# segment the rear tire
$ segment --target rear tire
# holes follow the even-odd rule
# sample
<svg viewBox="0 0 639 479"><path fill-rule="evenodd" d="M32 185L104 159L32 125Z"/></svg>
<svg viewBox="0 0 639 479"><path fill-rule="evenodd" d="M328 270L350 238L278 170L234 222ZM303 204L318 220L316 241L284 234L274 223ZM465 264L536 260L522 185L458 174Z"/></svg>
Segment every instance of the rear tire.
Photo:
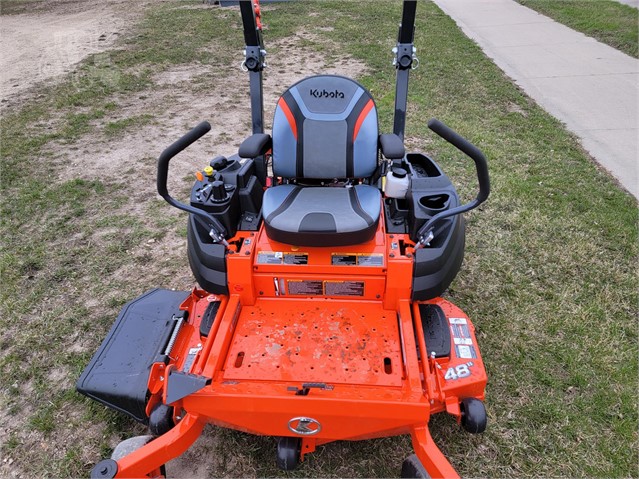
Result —
<svg viewBox="0 0 639 479"><path fill-rule="evenodd" d="M279 437L277 445L277 465L281 470L288 471L295 470L299 464L301 447L301 439L292 437Z"/></svg>

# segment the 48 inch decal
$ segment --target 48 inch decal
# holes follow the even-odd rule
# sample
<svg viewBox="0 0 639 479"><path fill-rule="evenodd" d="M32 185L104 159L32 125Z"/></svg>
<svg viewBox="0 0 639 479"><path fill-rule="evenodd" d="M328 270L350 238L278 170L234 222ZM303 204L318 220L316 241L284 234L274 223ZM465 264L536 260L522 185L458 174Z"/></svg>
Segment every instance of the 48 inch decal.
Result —
<svg viewBox="0 0 639 479"><path fill-rule="evenodd" d="M445 380L455 380L465 378L471 375L470 369L473 365L473 362L468 362L455 366L457 367L452 367L448 368L444 377Z"/></svg>

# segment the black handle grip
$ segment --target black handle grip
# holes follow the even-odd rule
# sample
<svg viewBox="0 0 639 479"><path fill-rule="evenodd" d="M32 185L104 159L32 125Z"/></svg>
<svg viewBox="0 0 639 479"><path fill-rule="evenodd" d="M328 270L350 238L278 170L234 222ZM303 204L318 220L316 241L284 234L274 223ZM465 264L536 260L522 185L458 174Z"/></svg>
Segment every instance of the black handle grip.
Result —
<svg viewBox="0 0 639 479"><path fill-rule="evenodd" d="M480 189L475 201L478 202L473 206L475 207L482 203L488 198L490 191L490 183L487 162L485 157L481 150L467 140L442 122L433 118L428 123L428 127L435 133L474 160L476 167L478 180Z"/></svg>
<svg viewBox="0 0 639 479"><path fill-rule="evenodd" d="M203 121L187 133L164 150L161 154L158 161L157 184L157 188L158 192L164 199L171 198L168 192L167 186L168 170L170 160L193 143L210 131L211 126L208 122Z"/></svg>
<svg viewBox="0 0 639 479"><path fill-rule="evenodd" d="M433 225L440 220L474 209L482 203L488 198L490 191L490 183L487 162L485 157L481 151L474 145L443 123L436 119L431 119L428 123L428 127L435 133L474 160L476 168L479 185L479 191L475 199L466 204L438 213L431 218L422 226L418 232L418 247L422 247L425 244L429 243L433 236Z"/></svg>
<svg viewBox="0 0 639 479"><path fill-rule="evenodd" d="M213 239L223 244L228 245L224 239L226 231L222 224L212 215L198 208L181 203L169 195L167 187L168 170L170 160L193 143L198 140L207 133L211 129L211 125L207 122L203 121L179 139L164 150L161 154L158 161L157 186L158 193L172 206L200 217L210 226L211 230L210 234Z"/></svg>

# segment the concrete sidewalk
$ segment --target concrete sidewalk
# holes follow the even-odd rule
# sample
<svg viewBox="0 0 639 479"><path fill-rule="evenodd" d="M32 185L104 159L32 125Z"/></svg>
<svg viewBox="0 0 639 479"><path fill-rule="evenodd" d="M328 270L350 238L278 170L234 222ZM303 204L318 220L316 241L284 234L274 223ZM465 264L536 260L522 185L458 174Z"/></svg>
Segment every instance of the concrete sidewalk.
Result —
<svg viewBox="0 0 639 479"><path fill-rule="evenodd" d="M631 6L635 8L639 8L639 0L616 0L617 2L625 4Z"/></svg>
<svg viewBox="0 0 639 479"><path fill-rule="evenodd" d="M437 5L458 24L466 35L477 42L487 55L530 96L545 109L566 124L569 129L580 137L583 145L600 164L614 175L629 192L639 199L638 153L639 67L638 60L541 15L511 0L433 0Z"/></svg>

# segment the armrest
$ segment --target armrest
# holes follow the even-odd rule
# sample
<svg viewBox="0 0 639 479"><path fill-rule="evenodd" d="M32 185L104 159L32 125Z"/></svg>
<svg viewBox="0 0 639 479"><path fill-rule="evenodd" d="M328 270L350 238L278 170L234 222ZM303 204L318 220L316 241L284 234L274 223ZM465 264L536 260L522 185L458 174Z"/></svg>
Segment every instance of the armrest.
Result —
<svg viewBox="0 0 639 479"><path fill-rule="evenodd" d="M402 159L405 154L405 149L402 141L398 135L394 134L383 134L379 136L379 142L383 156L389 159Z"/></svg>
<svg viewBox="0 0 639 479"><path fill-rule="evenodd" d="M264 154L272 148L272 139L270 135L262 133L252 135L243 141L239 148L238 154L242 158L255 158Z"/></svg>

